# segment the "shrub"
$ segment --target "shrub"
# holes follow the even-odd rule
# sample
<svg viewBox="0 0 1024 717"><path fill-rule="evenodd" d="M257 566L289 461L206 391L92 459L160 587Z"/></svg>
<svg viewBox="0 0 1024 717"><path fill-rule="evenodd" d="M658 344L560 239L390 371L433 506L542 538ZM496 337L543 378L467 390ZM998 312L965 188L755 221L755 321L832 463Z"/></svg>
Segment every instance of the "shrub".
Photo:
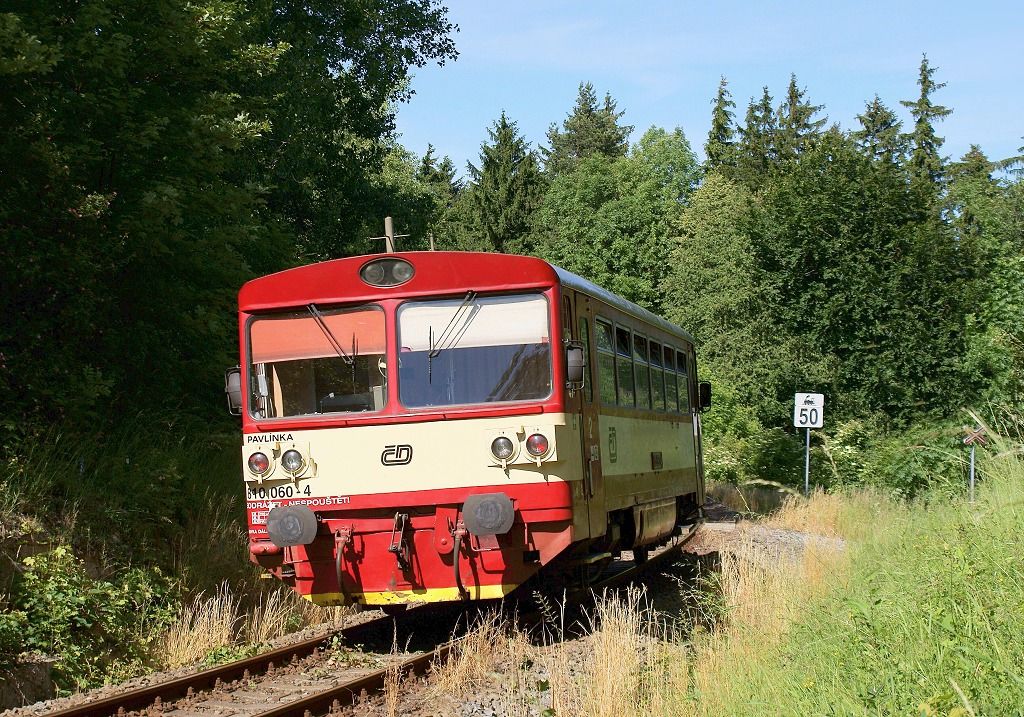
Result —
<svg viewBox="0 0 1024 717"><path fill-rule="evenodd" d="M151 644L160 627L172 619L170 581L157 569L128 569L109 581L90 577L82 561L78 560L66 546L60 546L50 553L24 559L26 569L15 584L12 597L15 607L24 613L28 622L24 628L24 646L28 649L52 655L57 659L54 668L55 681L61 690L84 689L106 682L122 680L142 673L148 661Z"/></svg>

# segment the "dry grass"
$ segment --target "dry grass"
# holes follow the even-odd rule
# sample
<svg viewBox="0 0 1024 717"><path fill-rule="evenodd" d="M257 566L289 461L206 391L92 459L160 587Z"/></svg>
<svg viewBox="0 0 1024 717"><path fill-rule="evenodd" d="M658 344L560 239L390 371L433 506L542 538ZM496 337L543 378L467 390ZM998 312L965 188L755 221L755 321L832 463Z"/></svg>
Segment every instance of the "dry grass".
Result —
<svg viewBox="0 0 1024 717"><path fill-rule="evenodd" d="M606 595L599 602L591 620L590 633L583 642L550 645L541 657L549 675L551 708L559 717L621 717L625 715L713 715L729 713L718 699L725 685L742 685L746 666L760 664L756 658L781 641L808 602L844 578L848 558L846 552L832 549L833 543L811 541L796 561L790 558L792 546L773 546L764 542L764 530L741 531L730 552L722 554L720 571L704 577L704 600L696 612L698 621L686 635L674 634L648 605L642 591L631 590L620 596ZM790 530L819 531L826 536L846 536L857 522L851 516L866 516L872 508L874 496L836 497L817 493L809 499L790 500L766 523ZM769 706L750 712L771 713Z"/></svg>
<svg viewBox="0 0 1024 717"><path fill-rule="evenodd" d="M672 637L669 628L652 609L642 588L629 588L624 595L614 593L602 595L589 619L590 633L581 644L561 643L550 646L541 656L549 676L551 707L555 714L565 717L614 717L668 713L674 695L687 692L689 662L683 645Z"/></svg>
<svg viewBox="0 0 1024 717"><path fill-rule="evenodd" d="M292 632L309 626L322 626L329 629L341 628L355 611L353 607L324 608L313 604L282 586L261 592L252 608L246 611L226 583L222 583L215 593L209 596L200 594L190 603L182 607L176 619L165 631L156 648L156 662L169 669L204 661L215 651L230 647L261 646Z"/></svg>
<svg viewBox="0 0 1024 717"><path fill-rule="evenodd" d="M158 660L166 667L171 669L200 662L212 652L235 644L241 619L238 604L225 583L210 597L200 594L189 604L182 607L176 620L166 631L159 643L158 650Z"/></svg>
<svg viewBox="0 0 1024 717"><path fill-rule="evenodd" d="M761 663L759 657L785 639L787 631L812 599L843 580L848 568L848 552L830 548L827 543L808 542L798 561L781 559L759 542L741 539L733 551L721 554L718 605L721 616L714 630L698 630L692 638L693 652L692 689L697 698L684 713L706 715L727 714L719 699L724 696L723 685L743 685L745 670ZM768 520L768 524L792 530L809 530L814 526L830 537L842 535L846 521L843 500L823 494L815 494L810 500L788 501L779 512ZM822 516L814 516L814 506L821 506Z"/></svg>
<svg viewBox="0 0 1024 717"><path fill-rule="evenodd" d="M518 630L511 629L501 612L491 612L481 617L468 633L454 643L453 649L446 662L432 666L432 689L436 696L445 695L460 697L471 695L478 689L488 686L496 678L498 671L519 665L531 649L527 636Z"/></svg>
<svg viewBox="0 0 1024 717"><path fill-rule="evenodd" d="M769 527L806 532L828 537L839 537L841 533L842 516L846 510L846 499L842 494L827 493L817 488L808 498L792 495L787 496L779 508L758 522Z"/></svg>
<svg viewBox="0 0 1024 717"><path fill-rule="evenodd" d="M308 600L300 597L292 591L287 591L288 598L287 603L288 608L303 626L323 626L330 629L340 629L361 609L354 605L334 607L325 607L317 605Z"/></svg>
<svg viewBox="0 0 1024 717"><path fill-rule="evenodd" d="M386 669L384 684L384 708L386 717L396 717L397 715L401 692L401 683L403 675L401 674L400 663L396 661Z"/></svg>

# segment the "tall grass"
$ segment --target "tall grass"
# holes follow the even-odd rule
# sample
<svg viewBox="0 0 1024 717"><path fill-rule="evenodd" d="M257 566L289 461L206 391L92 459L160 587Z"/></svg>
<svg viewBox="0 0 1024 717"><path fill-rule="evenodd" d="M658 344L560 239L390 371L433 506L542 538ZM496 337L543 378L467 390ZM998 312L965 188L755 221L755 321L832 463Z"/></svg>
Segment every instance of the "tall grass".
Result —
<svg viewBox="0 0 1024 717"><path fill-rule="evenodd" d="M557 643L541 654L549 676L551 708L555 714L568 716L619 717L625 714L662 714L675 694L685 694L688 686L688 660L684 646L672 637L669 625L654 612L643 589L633 587L622 593L604 593L598 600L588 619L589 634L583 641L581 651L565 643Z"/></svg>
<svg viewBox="0 0 1024 717"><path fill-rule="evenodd" d="M237 601L225 583L211 596L197 595L191 603L183 606L174 622L166 631L158 647L159 663L166 667L175 668L200 662L212 653L234 645L239 631L239 624L242 620Z"/></svg>
<svg viewBox="0 0 1024 717"><path fill-rule="evenodd" d="M833 714L956 714L1017 715L1024 707L1024 570L1020 557L1020 536L1024 523L1024 464L1018 447L1001 439L983 465L984 482L975 505L961 499L920 501L910 504L889 503L880 512L878 495L860 496L861 508L871 519L853 546L848 566L828 578L829 590L767 604L787 616L780 629L727 630L720 644L706 643L698 652L701 714L737 715L761 712L782 715ZM746 626L750 617L736 616Z"/></svg>

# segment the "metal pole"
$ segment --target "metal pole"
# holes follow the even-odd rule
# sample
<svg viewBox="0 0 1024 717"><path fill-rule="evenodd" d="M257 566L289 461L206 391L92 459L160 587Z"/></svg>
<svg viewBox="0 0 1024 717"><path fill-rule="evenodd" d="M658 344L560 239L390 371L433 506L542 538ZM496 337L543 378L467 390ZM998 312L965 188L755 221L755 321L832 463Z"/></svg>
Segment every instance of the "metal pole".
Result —
<svg viewBox="0 0 1024 717"><path fill-rule="evenodd" d="M975 444L972 442L970 450L970 460L969 483L969 502L974 502L975 498Z"/></svg>
<svg viewBox="0 0 1024 717"><path fill-rule="evenodd" d="M395 253L395 238L392 217L388 216L384 218L385 231L386 253Z"/></svg>
<svg viewBox="0 0 1024 717"><path fill-rule="evenodd" d="M810 440L810 427L806 427L805 468L805 497L809 495L809 468L810 462L809 458Z"/></svg>

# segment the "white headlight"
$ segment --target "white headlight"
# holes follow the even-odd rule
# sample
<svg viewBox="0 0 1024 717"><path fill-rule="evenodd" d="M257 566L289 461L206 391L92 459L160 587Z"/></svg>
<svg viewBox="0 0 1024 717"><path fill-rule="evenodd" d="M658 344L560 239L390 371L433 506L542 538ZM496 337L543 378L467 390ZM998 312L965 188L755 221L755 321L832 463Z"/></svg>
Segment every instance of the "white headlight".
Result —
<svg viewBox="0 0 1024 717"><path fill-rule="evenodd" d="M509 460L513 455L515 451L515 447L512 441L508 437L501 436L494 439L491 445L491 450L492 454L497 460L502 461Z"/></svg>
<svg viewBox="0 0 1024 717"><path fill-rule="evenodd" d="M301 454L297 451L293 449L285 451L281 458L281 466L287 471L293 473L297 472L304 466L304 460Z"/></svg>

